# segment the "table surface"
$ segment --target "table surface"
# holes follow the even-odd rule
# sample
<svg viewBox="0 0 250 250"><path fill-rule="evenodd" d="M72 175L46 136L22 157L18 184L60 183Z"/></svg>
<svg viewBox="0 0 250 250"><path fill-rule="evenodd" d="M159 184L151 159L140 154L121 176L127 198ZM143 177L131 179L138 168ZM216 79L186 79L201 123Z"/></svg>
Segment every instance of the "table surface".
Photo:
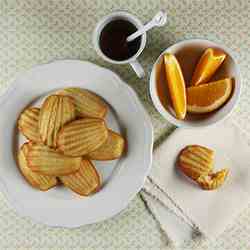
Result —
<svg viewBox="0 0 250 250"><path fill-rule="evenodd" d="M3 92L17 75L35 65L62 59L77 59L90 61L111 69L118 73L137 93L151 117L155 131L155 142L158 143L165 138L174 128L159 115L153 107L148 94L148 88L149 74L153 63L161 52L170 45L181 40L191 38L205 38L225 44L232 50L240 66L244 86L241 97L241 101L231 117L245 130L250 132L250 122L247 122L250 116L250 21L249 17L250 9L250 0L242 0L141 0L50 0L36 1L28 0L8 1L0 0L0 85ZM9 206L4 197L0 193L0 249L7 249L149 249L173 249L138 194L127 209L113 219L100 223L75 229L68 229L50 228L40 224L36 224L29 219L19 217ZM148 21L160 8L168 12L169 22L165 27L154 29L148 33L146 49L139 59L148 74L143 80L137 79L129 66L113 66L102 61L94 51L91 42L92 32L98 20L103 16L115 10L126 10L136 15L144 22ZM233 226L229 227L219 238L211 241L193 242L182 249L246 249L250 241L250 207L241 214Z"/></svg>

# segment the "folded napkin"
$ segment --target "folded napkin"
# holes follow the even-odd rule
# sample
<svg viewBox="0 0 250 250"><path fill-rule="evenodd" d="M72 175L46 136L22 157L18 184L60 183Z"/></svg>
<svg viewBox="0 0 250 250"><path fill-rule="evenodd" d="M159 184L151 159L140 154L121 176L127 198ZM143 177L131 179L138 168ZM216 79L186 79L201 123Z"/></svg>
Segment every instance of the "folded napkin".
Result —
<svg viewBox="0 0 250 250"><path fill-rule="evenodd" d="M218 125L200 129L176 129L154 152L153 166L148 179L141 194L154 216L159 222L162 229L175 244L181 244L190 239L198 235L197 231L207 238L214 238L223 232L228 225L232 224L236 216L247 206L250 201L250 148L246 139L248 137L235 125L229 122L225 122ZM215 170L228 167L230 171L228 178L222 187L216 190L210 191L205 191L187 180L176 168L176 158L180 150L190 144L198 144L206 146L215 150Z"/></svg>
<svg viewBox="0 0 250 250"><path fill-rule="evenodd" d="M169 198L153 183L152 183L148 177L145 184L144 189L141 193L142 197L147 204L148 207L151 211L155 218L159 223L159 225L164 233L165 233L169 241L170 241L175 245L181 245L189 241L199 234L199 233L191 223L186 219L184 214L182 214L180 210L176 208Z"/></svg>

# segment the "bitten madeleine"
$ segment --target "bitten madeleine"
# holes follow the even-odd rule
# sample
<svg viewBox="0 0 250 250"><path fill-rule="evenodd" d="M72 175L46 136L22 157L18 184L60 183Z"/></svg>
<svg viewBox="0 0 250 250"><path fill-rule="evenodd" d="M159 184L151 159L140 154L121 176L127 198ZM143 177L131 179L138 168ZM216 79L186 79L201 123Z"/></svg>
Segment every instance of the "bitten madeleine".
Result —
<svg viewBox="0 0 250 250"><path fill-rule="evenodd" d="M88 159L97 160L113 160L121 157L124 151L125 143L125 141L122 136L115 132L111 130L109 130L108 133L108 138L105 143L96 150L92 152L91 152L86 156Z"/></svg>
<svg viewBox="0 0 250 250"><path fill-rule="evenodd" d="M28 166L27 159L26 160L29 149L29 146L31 146L31 144L26 143L24 144L23 144L18 153L18 165L20 170L22 174L30 185L35 188L40 190L45 191L53 187L57 184L57 180L56 177L49 176L45 176L32 171Z"/></svg>
<svg viewBox="0 0 250 250"><path fill-rule="evenodd" d="M198 145L187 145L180 153L178 159L178 166L181 171L187 176L195 181L202 189L207 190L213 190L219 188L224 182L229 172L229 169L223 169L217 172L213 173L213 163L214 153L211 149Z"/></svg>
<svg viewBox="0 0 250 250"><path fill-rule="evenodd" d="M29 168L33 171L41 174L54 176L67 175L77 171L80 167L81 161L81 157L70 157L66 156L47 146L40 144L33 144L28 148L27 159Z"/></svg>
<svg viewBox="0 0 250 250"><path fill-rule="evenodd" d="M76 116L74 103L72 98L64 96L54 95L50 95L52 96L47 97L42 106L40 111L39 120L39 131L41 138L42 142L48 146L55 148L56 146L57 135L62 126L67 123L75 119Z"/></svg>
<svg viewBox="0 0 250 250"><path fill-rule="evenodd" d="M72 174L65 176L60 176L59 178L65 186L69 188L73 191L83 196L87 196L93 193L98 191L100 189L101 183L100 177L94 166L91 162L91 161L83 159L81 163L80 169L76 172Z"/></svg>
<svg viewBox="0 0 250 250"><path fill-rule="evenodd" d="M223 184L229 173L229 170L227 169L223 169L219 171L218 172L209 174L204 176L205 175L200 176L197 180L197 182L202 189L207 190L213 190L219 188Z"/></svg>
<svg viewBox="0 0 250 250"><path fill-rule="evenodd" d="M191 179L196 180L201 176L203 176L207 175L212 171L213 167L213 163L214 153L212 150L202 146L198 145L189 145L182 150L179 155L178 162L178 166L181 171L186 175L191 178Z"/></svg>
<svg viewBox="0 0 250 250"><path fill-rule="evenodd" d="M38 125L39 115L40 109L35 107L31 107L24 110L21 114L18 120L17 125L20 132L28 139L34 142L39 142L41 141L39 132Z"/></svg>
<svg viewBox="0 0 250 250"><path fill-rule="evenodd" d="M108 138L108 130L106 126L105 121L100 119L94 118L85 118L78 120L74 121L64 126L60 131L58 135L57 144L59 151L63 152L63 154L70 156L81 156L86 155L93 151L94 151L104 144Z"/></svg>
<svg viewBox="0 0 250 250"><path fill-rule="evenodd" d="M76 107L77 115L79 117L89 117L100 118L104 118L107 112L108 108L104 101L103 102L102 98L91 92L80 88L72 87L73 88L68 88L58 91L57 94L71 97L74 99L74 103Z"/></svg>

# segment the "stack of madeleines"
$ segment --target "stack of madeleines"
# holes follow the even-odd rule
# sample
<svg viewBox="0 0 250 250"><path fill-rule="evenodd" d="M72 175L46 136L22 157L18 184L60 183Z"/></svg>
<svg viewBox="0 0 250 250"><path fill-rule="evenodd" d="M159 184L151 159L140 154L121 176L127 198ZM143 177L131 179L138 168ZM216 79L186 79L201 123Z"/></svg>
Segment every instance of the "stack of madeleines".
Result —
<svg viewBox="0 0 250 250"><path fill-rule="evenodd" d="M169 53L164 54L164 59L167 83L172 103L175 113L177 119L185 119L186 113L199 114L209 113L218 109L229 99L233 90L233 80L230 78L226 78L216 81L210 82L211 79L226 58L226 54L221 50L212 48L208 48L204 52L196 66L190 83L186 86L181 68L175 56Z"/></svg>
<svg viewBox="0 0 250 250"><path fill-rule="evenodd" d="M22 174L31 186L40 190L45 191L61 183L80 195L87 196L99 190L101 186L101 179L96 169L91 160L112 160L120 158L124 151L125 145L125 141L122 136L108 128L104 119L108 110L106 103L98 96L89 91L79 88L72 87L60 90L53 95L47 97L40 108L32 107L25 109L21 114L18 120L17 124L19 131L29 140L20 147L18 154L18 165Z"/></svg>

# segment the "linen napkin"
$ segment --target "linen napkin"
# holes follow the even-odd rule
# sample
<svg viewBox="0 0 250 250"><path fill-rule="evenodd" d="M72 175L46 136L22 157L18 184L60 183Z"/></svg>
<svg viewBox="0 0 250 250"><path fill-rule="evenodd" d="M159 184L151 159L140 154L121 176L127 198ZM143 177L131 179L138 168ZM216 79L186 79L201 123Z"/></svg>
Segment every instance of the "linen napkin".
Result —
<svg viewBox="0 0 250 250"><path fill-rule="evenodd" d="M175 245L181 245L185 243L199 235L199 232L195 228L195 226L190 223L181 212L181 211L177 209L164 193L159 189L151 182L148 177L145 184L144 189L141 194L143 199L147 204L148 207L151 211L154 217L158 222L162 230L166 235L169 241L170 241Z"/></svg>
<svg viewBox="0 0 250 250"><path fill-rule="evenodd" d="M153 166L149 177L142 192L142 196L154 216L159 222L162 229L175 244L181 244L188 240L192 239L198 230L204 236L210 238L216 237L224 231L228 225L233 223L235 217L247 206L250 201L250 148L246 139L248 137L236 126L229 122L225 122L218 125L200 129L177 129L154 151ZM177 155L182 148L190 144L198 144L206 146L215 150L215 170L227 167L230 169L229 176L223 186L217 190L209 191L202 190L197 186L186 179L176 168L175 163Z"/></svg>

